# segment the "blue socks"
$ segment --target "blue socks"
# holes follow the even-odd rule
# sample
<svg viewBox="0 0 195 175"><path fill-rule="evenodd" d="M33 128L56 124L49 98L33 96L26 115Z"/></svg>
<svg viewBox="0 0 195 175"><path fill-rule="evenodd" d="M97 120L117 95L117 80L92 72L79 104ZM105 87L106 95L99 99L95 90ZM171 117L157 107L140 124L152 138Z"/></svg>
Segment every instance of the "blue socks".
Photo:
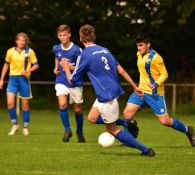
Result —
<svg viewBox="0 0 195 175"><path fill-rule="evenodd" d="M14 125L18 124L18 121L16 112L16 108L15 107L8 109L8 110L10 117L10 119L13 125Z"/></svg>
<svg viewBox="0 0 195 175"><path fill-rule="evenodd" d="M120 130L120 132L116 135L115 136L117 139L126 145L130 147L136 148L144 152L148 152L149 148L145 146L136 140L130 133L126 131Z"/></svg>
<svg viewBox="0 0 195 175"><path fill-rule="evenodd" d="M68 110L66 108L64 109L60 109L59 112L61 118L62 124L63 122L64 130L67 131L71 131L69 120L68 114Z"/></svg>
<svg viewBox="0 0 195 175"><path fill-rule="evenodd" d="M76 131L76 133L83 133L83 113L79 115L75 114L75 118L77 126Z"/></svg>
<svg viewBox="0 0 195 175"><path fill-rule="evenodd" d="M172 128L173 128L181 132L186 133L187 131L187 126L186 126L177 119L175 118L173 118L173 123Z"/></svg>
<svg viewBox="0 0 195 175"><path fill-rule="evenodd" d="M8 109L8 110L12 124L14 125L18 124L18 121L16 112L16 108L15 107ZM22 111L23 121L24 127L28 127L30 119L30 111L28 110L24 111Z"/></svg>
<svg viewBox="0 0 195 175"><path fill-rule="evenodd" d="M128 123L127 120L119 118L119 119L116 120L116 125L123 126L126 128L128 127ZM104 124L104 122L102 118L103 117L98 117L96 123L97 124Z"/></svg>
<svg viewBox="0 0 195 175"><path fill-rule="evenodd" d="M23 123L24 127L28 127L30 119L30 111L28 110L24 111L22 111L23 121Z"/></svg>

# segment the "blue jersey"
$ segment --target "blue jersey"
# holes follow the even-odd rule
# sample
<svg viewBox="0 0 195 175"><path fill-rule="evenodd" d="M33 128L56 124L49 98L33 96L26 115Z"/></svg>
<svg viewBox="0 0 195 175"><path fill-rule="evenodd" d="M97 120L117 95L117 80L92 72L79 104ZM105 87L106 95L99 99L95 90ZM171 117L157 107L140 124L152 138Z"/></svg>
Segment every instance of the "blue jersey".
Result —
<svg viewBox="0 0 195 175"><path fill-rule="evenodd" d="M118 75L117 70L118 63L109 50L103 47L94 44L89 46L85 48L81 54L79 59L78 60L77 66L71 77L70 81L74 84L81 80L84 72L87 72L87 74L93 86L97 96L99 102L104 102L113 100L113 99L118 97L124 93L123 89L122 89L120 84Z"/></svg>
<svg viewBox="0 0 195 175"><path fill-rule="evenodd" d="M56 58L58 59L59 69L60 73L57 77L56 75L56 79L55 83L57 84L58 83L63 84L68 87L82 86L83 82L83 79L81 79L76 83L72 86L69 84L67 79L66 74L61 65L60 64L60 60L61 62L62 58L66 58L69 59L70 64L74 66L76 66L77 59L79 55L80 55L82 51L81 48L73 43L71 43L71 45L68 49L64 49L62 45L61 44L55 45L54 44L53 51L54 53Z"/></svg>

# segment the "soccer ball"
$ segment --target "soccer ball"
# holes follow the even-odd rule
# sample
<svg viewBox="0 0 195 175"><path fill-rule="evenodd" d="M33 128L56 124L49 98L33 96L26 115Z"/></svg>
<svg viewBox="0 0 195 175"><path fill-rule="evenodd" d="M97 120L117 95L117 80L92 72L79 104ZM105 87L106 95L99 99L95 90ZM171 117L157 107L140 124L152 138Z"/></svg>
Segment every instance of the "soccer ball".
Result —
<svg viewBox="0 0 195 175"><path fill-rule="evenodd" d="M114 144L115 139L114 136L113 136L108 132L103 132L103 133L99 135L98 141L99 145L101 145L103 147L109 147Z"/></svg>

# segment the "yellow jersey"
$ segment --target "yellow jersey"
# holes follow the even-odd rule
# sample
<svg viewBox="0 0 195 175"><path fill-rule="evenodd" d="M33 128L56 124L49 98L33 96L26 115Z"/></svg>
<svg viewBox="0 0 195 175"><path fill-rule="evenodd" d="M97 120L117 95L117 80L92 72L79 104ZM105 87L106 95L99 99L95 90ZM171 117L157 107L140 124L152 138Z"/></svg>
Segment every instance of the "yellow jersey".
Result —
<svg viewBox="0 0 195 175"><path fill-rule="evenodd" d="M26 53L25 49L20 52L17 51L15 47L13 47L9 49L8 48L5 59L5 63L9 64L9 74L10 76L14 76L21 75L21 73L23 70L27 70L30 69L32 64L38 64L36 55L35 54L34 52L30 47L29 50L28 56L26 62L25 59L25 51ZM30 76L30 73L26 75L29 79Z"/></svg>
<svg viewBox="0 0 195 175"><path fill-rule="evenodd" d="M148 53L143 56L138 52L137 53L138 60L137 61L137 65L139 70L140 76L139 88L143 90L145 92L151 94L156 94L163 95L164 93L164 83L168 76L168 74L164 63L162 58L157 52L152 49L150 49L149 53ZM147 85L150 83L152 83L156 88L153 90Z"/></svg>

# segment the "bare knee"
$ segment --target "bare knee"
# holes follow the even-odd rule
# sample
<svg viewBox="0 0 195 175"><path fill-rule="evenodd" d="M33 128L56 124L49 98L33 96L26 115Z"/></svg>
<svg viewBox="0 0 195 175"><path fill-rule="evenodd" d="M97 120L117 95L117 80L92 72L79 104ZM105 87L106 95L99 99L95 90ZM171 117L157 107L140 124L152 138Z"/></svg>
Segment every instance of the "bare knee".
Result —
<svg viewBox="0 0 195 175"><path fill-rule="evenodd" d="M167 115L163 116L158 117L159 120L162 125L167 126L172 126L173 122L173 119L171 118Z"/></svg>
<svg viewBox="0 0 195 175"><path fill-rule="evenodd" d="M67 108L67 103L63 102L59 102L59 108L62 109Z"/></svg>
<svg viewBox="0 0 195 175"><path fill-rule="evenodd" d="M127 104L126 108L124 109L123 114L125 119L132 119L135 114L139 109L139 107L134 105Z"/></svg>
<svg viewBox="0 0 195 175"><path fill-rule="evenodd" d="M131 111L127 109L126 108L123 112L124 117L127 119L131 119L133 116Z"/></svg>
<svg viewBox="0 0 195 175"><path fill-rule="evenodd" d="M88 121L93 124L96 124L97 119L89 115L88 114L87 119Z"/></svg>
<svg viewBox="0 0 195 175"><path fill-rule="evenodd" d="M22 99L22 110L26 110L24 111L29 110L29 100L27 99Z"/></svg>
<svg viewBox="0 0 195 175"><path fill-rule="evenodd" d="M14 102L10 101L8 101L7 104L8 109L15 107L14 106Z"/></svg>
<svg viewBox="0 0 195 175"><path fill-rule="evenodd" d="M76 115L81 115L82 113L82 109L80 104L75 104L74 107L74 111Z"/></svg>

